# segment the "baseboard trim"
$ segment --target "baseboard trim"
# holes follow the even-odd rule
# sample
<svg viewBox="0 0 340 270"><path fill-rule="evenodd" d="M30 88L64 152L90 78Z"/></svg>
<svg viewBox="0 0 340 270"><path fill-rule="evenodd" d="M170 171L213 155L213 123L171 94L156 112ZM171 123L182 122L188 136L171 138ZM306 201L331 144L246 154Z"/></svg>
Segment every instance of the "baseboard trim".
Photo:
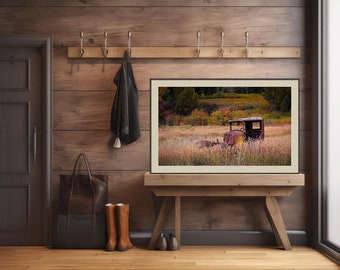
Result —
<svg viewBox="0 0 340 270"><path fill-rule="evenodd" d="M238 246L242 245L257 246L275 246L276 242L275 237L272 231L205 231L181 231L181 245L233 245ZM310 244L307 233L306 231L287 231L288 236L292 246L309 246ZM150 232L131 232L130 234L131 240L135 245L140 246L148 246L152 233ZM164 231L167 235L171 231Z"/></svg>

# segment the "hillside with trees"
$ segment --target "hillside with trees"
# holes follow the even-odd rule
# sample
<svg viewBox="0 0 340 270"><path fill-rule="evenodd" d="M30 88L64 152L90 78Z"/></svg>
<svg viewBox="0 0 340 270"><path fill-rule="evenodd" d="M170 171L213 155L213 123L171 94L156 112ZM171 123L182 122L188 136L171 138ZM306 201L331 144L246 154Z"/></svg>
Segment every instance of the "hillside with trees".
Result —
<svg viewBox="0 0 340 270"><path fill-rule="evenodd" d="M260 116L264 118L267 123L286 123L290 122L291 114L291 89L288 87L161 87L159 90L159 125L173 126L186 125L198 126L211 125L227 125L229 120L234 118L245 117Z"/></svg>

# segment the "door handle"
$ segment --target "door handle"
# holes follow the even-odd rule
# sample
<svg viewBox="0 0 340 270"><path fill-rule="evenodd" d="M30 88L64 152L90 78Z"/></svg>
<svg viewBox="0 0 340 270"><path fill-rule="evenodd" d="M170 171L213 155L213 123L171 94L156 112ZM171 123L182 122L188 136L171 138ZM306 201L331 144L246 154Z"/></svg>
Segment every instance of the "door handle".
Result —
<svg viewBox="0 0 340 270"><path fill-rule="evenodd" d="M36 125L34 125L33 130L33 161L35 165L37 158L37 138L38 126Z"/></svg>

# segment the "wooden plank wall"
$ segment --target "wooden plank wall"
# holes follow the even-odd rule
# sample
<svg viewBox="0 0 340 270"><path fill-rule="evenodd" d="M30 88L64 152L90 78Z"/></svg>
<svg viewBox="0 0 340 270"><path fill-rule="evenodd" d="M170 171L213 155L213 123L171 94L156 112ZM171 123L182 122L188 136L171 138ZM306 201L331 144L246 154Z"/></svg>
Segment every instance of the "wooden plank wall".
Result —
<svg viewBox="0 0 340 270"><path fill-rule="evenodd" d="M309 0L210 0L165 1L147 0L110 1L98 0L43 1L39 0L2 0L0 4L0 34L52 35L54 44L53 61L53 182L54 206L58 192L59 175L71 172L76 156L81 152L87 152L93 170L97 173L109 175L109 201L131 203L130 229L134 231L148 231L152 229L155 221L153 197L149 189L143 187L143 175L150 167L150 78L297 78L301 79L300 100L300 171L306 174L306 187L298 189L290 198L279 198L284 220L288 230L308 230L310 226L310 203L311 135L312 123L310 117L311 78L310 74L311 18L311 5ZM302 48L302 59L268 59L264 60L250 59L145 59L133 60L133 68L139 91L139 106L142 135L137 142L117 150L112 148L112 136L109 128L110 112L116 88L111 81L120 66L120 60L67 60L67 46L79 46L79 31L84 31L85 46L103 46L103 31L108 31L108 46L127 46L127 32L132 31L132 46L166 46L196 46L196 33L199 29L201 33L201 46L220 46L220 31L225 31L225 46L244 46L244 31L249 31L249 46L297 46ZM182 230L266 230L270 227L258 199L188 198L183 200Z"/></svg>

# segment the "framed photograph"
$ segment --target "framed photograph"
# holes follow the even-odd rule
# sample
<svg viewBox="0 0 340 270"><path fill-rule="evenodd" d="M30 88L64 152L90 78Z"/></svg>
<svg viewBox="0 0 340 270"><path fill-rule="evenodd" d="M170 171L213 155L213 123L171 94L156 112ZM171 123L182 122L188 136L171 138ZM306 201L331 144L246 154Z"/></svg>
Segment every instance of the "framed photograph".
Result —
<svg viewBox="0 0 340 270"><path fill-rule="evenodd" d="M151 79L151 173L299 173L299 79Z"/></svg>

